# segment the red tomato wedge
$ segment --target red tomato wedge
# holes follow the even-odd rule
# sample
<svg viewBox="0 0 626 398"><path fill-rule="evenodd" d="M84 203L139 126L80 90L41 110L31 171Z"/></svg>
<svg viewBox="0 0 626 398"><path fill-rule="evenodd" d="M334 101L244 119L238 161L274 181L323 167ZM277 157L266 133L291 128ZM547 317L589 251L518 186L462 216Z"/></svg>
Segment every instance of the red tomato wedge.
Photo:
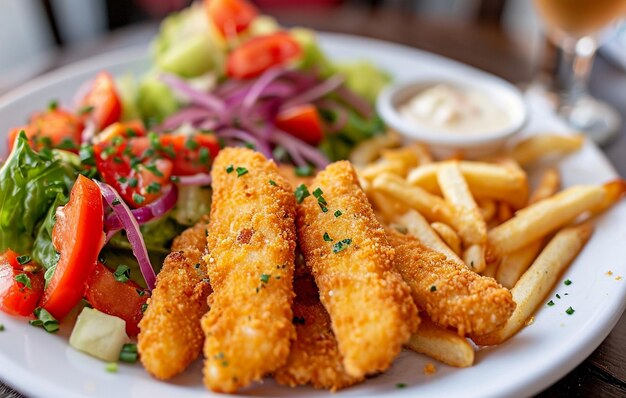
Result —
<svg viewBox="0 0 626 398"><path fill-rule="evenodd" d="M258 14L258 10L249 2L245 0L204 0L205 9L210 21L214 24L224 37L231 37L235 36L242 31L246 29Z"/></svg>
<svg viewBox="0 0 626 398"><path fill-rule="evenodd" d="M274 66L280 65L297 58L302 54L302 48L290 35L284 32L278 32L276 33L255 37L244 43L228 55L226 68L228 76L235 78L244 79L256 77L260 75L268 69Z"/></svg>
<svg viewBox="0 0 626 398"><path fill-rule="evenodd" d="M320 143L323 138L323 133L322 124L316 108L310 104L295 106L280 112L277 117L275 122L277 127L282 130L303 141L315 146Z"/></svg>
<svg viewBox="0 0 626 398"><path fill-rule="evenodd" d="M0 256L0 310L8 314L13 315L28 316L32 314L38 303L44 288L44 279L43 272L34 273L23 270L24 265L19 264L17 258L17 254L9 250ZM30 287L19 281L28 281ZM27 265L34 265L32 262Z"/></svg>
<svg viewBox="0 0 626 398"><path fill-rule="evenodd" d="M99 252L103 244L103 219L104 215L102 195L97 185L92 180L80 175L74 185L70 193L70 200L66 205L58 209L56 215L56 222L53 228L52 239L53 245L60 255L54 274L44 292L41 305L55 317L60 320L66 316L70 311L83 297L87 280L93 271L96 264Z"/></svg>
<svg viewBox="0 0 626 398"><path fill-rule="evenodd" d="M90 90L82 101L82 106L87 107L92 107L90 114L96 125L97 130L100 131L112 124L120 120L122 109L121 101L115 87L114 81L111 75L107 72L103 71L97 75Z"/></svg>
<svg viewBox="0 0 626 398"><path fill-rule="evenodd" d="M122 319L126 322L126 333L131 337L136 336L139 332L138 324L143 315L143 307L146 303L149 296L148 292L141 289L138 285L131 281L123 282L116 281L114 274L107 267L100 263L98 263L87 281L87 288L85 293L85 297L94 308L109 315L116 316Z"/></svg>
<svg viewBox="0 0 626 398"><path fill-rule="evenodd" d="M63 149L77 153L81 142L81 136L84 126L80 118L72 113L62 109L56 109L34 114L30 120L29 125L15 128L9 132L9 147L12 148L16 138L20 131L24 130L28 138L32 148L39 150L45 147L50 148L58 148Z"/></svg>

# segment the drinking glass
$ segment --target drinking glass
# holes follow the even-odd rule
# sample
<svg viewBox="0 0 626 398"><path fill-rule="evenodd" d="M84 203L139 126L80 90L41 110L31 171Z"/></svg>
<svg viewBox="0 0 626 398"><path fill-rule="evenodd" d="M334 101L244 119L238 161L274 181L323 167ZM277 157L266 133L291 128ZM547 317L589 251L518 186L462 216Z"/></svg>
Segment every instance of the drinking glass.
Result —
<svg viewBox="0 0 626 398"><path fill-rule="evenodd" d="M605 143L617 133L621 123L619 115L611 106L591 96L586 89L594 57L599 45L600 38L608 26L621 18L626 9L626 0L535 0L535 5L543 19L547 37L557 48L557 68L552 84L552 89L557 95L557 110L573 128L583 131L592 139L599 144Z"/></svg>

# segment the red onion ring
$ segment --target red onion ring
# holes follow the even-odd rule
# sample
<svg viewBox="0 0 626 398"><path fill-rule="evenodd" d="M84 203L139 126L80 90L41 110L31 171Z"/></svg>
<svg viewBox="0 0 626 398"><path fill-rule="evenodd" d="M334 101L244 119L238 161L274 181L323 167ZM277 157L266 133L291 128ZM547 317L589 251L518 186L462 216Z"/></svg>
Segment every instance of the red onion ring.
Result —
<svg viewBox="0 0 626 398"><path fill-rule="evenodd" d="M194 175L188 176L177 176L178 182L181 185L200 185L198 186L210 185L212 181L210 174L204 173L199 173Z"/></svg>
<svg viewBox="0 0 626 398"><path fill-rule="evenodd" d="M165 214L174 207L178 198L178 194L176 186L174 184L170 184L164 188L161 196L155 201L140 208L131 210L131 212L139 225L142 225ZM114 212L106 216L105 223L106 230L110 231L122 229L122 224L117 214Z"/></svg>
<svg viewBox="0 0 626 398"><path fill-rule="evenodd" d="M298 95L283 103L281 109L285 110L295 106L312 102L339 88L346 79L341 75L335 75L330 78L325 80L306 91Z"/></svg>
<svg viewBox="0 0 626 398"><path fill-rule="evenodd" d="M206 108L219 114L225 111L225 103L219 98L211 94L202 92L195 89L189 85L183 80L171 74L160 74L160 79L174 90L188 97L191 102L195 104Z"/></svg>

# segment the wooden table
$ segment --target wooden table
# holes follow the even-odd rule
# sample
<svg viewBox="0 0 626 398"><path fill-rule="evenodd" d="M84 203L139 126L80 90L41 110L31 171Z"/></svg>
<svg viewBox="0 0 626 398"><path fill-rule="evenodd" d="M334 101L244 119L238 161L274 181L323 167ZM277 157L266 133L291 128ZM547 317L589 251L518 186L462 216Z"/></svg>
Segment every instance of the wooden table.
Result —
<svg viewBox="0 0 626 398"><path fill-rule="evenodd" d="M431 21L396 11L371 11L349 7L337 10L301 11L295 9L273 13L282 24L307 26L320 30L355 34L400 43L442 55L485 70L515 83L526 84L533 78L535 67L524 54L517 50L511 39L505 36L497 26L481 25L470 23ZM592 355L565 377L539 395L539 397L587 396L602 397L626 397L626 316L622 316L614 330ZM51 63L40 69L49 70L94 55L110 50L140 43L148 43L157 28L153 25L128 29L86 46L61 53ZM590 89L593 95L610 103L618 109L622 117L626 122L626 74L599 57L594 64ZM603 149L621 175L626 177L626 123L617 138ZM3 390L7 388L0 383L0 397L4 397ZM21 397L12 391L11 396Z"/></svg>

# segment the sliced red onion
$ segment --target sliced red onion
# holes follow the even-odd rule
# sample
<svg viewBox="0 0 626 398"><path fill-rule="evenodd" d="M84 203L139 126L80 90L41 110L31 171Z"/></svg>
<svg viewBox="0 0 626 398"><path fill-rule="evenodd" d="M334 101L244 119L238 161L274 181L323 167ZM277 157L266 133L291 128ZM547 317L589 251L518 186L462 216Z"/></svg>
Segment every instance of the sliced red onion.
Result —
<svg viewBox="0 0 626 398"><path fill-rule="evenodd" d="M173 75L167 74L163 74L159 76L161 80L173 89L188 97L191 102L195 104L206 108L220 114L225 110L225 103L219 98L212 94L199 91L190 86L183 80Z"/></svg>
<svg viewBox="0 0 626 398"><path fill-rule="evenodd" d="M345 87L339 87L336 91L340 98L353 108L360 114L367 119L371 118L373 114L373 110L370 104L365 100L354 93L350 90Z"/></svg>
<svg viewBox="0 0 626 398"><path fill-rule="evenodd" d="M327 94L335 90L342 85L345 79L342 75L335 75L330 78L325 80L306 91L294 97L287 101L282 105L281 109L285 110L295 106L312 102L321 98Z"/></svg>
<svg viewBox="0 0 626 398"><path fill-rule="evenodd" d="M100 189L105 200L119 219L123 228L126 232L132 251L138 262L142 274L149 290L155 289L156 275L149 258L146 245L142 235L137 221L129 208L114 188L105 183L94 180Z"/></svg>
<svg viewBox="0 0 626 398"><path fill-rule="evenodd" d="M86 143L91 142L96 133L96 125L92 118L91 117L86 120L86 121L84 125L84 128L81 134L81 139L82 143Z"/></svg>
<svg viewBox="0 0 626 398"><path fill-rule="evenodd" d="M318 149L313 147L297 138L294 137L283 131L276 129L273 133L272 138L276 143L284 147L290 154L295 163L296 161L292 155L296 154L305 160L305 164L309 162L313 164L319 171L328 165L328 160ZM298 166L302 166L304 164L297 164ZM302 159L300 161L296 163L302 163Z"/></svg>
<svg viewBox="0 0 626 398"><path fill-rule="evenodd" d="M278 67L274 67L269 69L260 76L255 82L250 89L248 93L242 102L242 111L247 112L257 102L258 98L262 95L264 90L276 79L286 72L286 70L282 68Z"/></svg>
<svg viewBox="0 0 626 398"><path fill-rule="evenodd" d="M226 128L216 132L219 137L235 139L252 144L255 148L265 156L270 158L272 157L272 153L268 144L261 139L260 140L261 134L254 135L248 132L239 129L231 128Z"/></svg>
<svg viewBox="0 0 626 398"><path fill-rule="evenodd" d="M205 108L197 107L188 107L190 108L183 109L167 118L159 127L160 130L172 130L177 128L182 124L187 122L193 124L197 122L200 122L210 117L215 114L213 112L209 111Z"/></svg>
<svg viewBox="0 0 626 398"><path fill-rule="evenodd" d="M142 225L165 214L174 207L178 198L178 194L176 186L174 184L170 184L164 188L161 196L155 201L137 209L130 210L139 225ZM117 214L113 212L106 217L105 222L105 226L107 230L120 230L123 226Z"/></svg>
<svg viewBox="0 0 626 398"><path fill-rule="evenodd" d="M344 107L336 102L328 99L324 99L317 102L318 107L329 111L333 113L336 119L331 123L326 123L326 130L328 133L332 133L340 131L346 124L348 120L348 110Z"/></svg>
<svg viewBox="0 0 626 398"><path fill-rule="evenodd" d="M210 174L204 173L199 173L194 175L188 176L177 176L178 182L181 185L194 185L201 186L210 185L212 181Z"/></svg>

